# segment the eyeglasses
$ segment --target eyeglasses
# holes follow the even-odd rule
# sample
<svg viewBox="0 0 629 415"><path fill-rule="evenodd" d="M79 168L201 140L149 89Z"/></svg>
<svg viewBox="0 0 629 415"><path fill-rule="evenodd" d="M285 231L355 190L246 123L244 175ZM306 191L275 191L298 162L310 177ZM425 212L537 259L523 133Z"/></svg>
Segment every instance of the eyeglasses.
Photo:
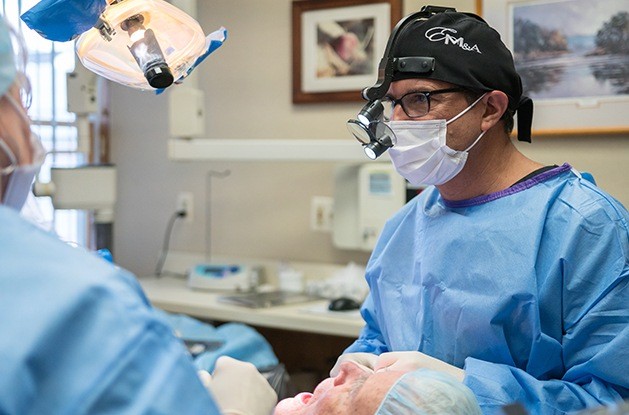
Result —
<svg viewBox="0 0 629 415"><path fill-rule="evenodd" d="M386 96L381 100L384 107L384 115L387 119L391 119L396 105L400 105L408 117L413 118L418 118L424 116L430 112L430 97L434 95L455 92L462 92L466 89L457 87L456 88L452 88L421 92L410 92L397 99L393 99L392 97Z"/></svg>

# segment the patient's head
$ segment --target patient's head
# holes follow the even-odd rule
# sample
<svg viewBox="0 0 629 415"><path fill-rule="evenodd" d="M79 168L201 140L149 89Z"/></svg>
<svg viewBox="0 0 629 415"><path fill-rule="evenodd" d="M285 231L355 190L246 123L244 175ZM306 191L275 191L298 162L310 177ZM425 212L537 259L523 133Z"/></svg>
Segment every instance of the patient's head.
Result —
<svg viewBox="0 0 629 415"><path fill-rule="evenodd" d="M348 414L365 415L445 414L454 415L482 415L473 393L464 385L448 375L424 369L409 372L391 371L384 370L376 372L352 362L343 362L338 376L326 379L319 384L313 393L302 393L292 398L282 400L276 407L274 415L299 415L303 414L336 415Z"/></svg>
<svg viewBox="0 0 629 415"><path fill-rule="evenodd" d="M405 372L395 371L384 371L375 373L370 369L352 362L345 362L341 364L338 376L323 380L315 389L313 393L301 393L292 398L285 399L279 402L273 415L324 414L342 414L351 409L353 414L360 415L360 414L373 415L390 388Z"/></svg>

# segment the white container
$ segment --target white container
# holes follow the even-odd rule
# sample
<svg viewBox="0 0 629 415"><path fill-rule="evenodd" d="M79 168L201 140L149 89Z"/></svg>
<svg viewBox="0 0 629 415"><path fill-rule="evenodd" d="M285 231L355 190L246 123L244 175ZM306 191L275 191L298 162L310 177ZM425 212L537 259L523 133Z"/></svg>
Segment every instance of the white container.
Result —
<svg viewBox="0 0 629 415"><path fill-rule="evenodd" d="M279 270L278 276L279 286L280 290L289 292L302 293L304 290L304 275L302 271L295 270L290 268L286 269Z"/></svg>

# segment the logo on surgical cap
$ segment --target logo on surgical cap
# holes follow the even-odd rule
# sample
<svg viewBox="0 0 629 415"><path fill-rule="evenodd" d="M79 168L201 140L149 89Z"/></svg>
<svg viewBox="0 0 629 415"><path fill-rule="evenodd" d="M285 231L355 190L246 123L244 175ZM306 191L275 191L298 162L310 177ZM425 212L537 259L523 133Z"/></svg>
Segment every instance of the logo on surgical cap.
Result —
<svg viewBox="0 0 629 415"><path fill-rule="evenodd" d="M474 51L480 54L483 54L475 43L472 47L467 43L465 41L463 37L454 37L451 33L456 34L457 30L451 28L441 27L434 27L427 30L424 36L429 40L433 42L439 42L443 41L447 45L451 44L457 46L466 51Z"/></svg>

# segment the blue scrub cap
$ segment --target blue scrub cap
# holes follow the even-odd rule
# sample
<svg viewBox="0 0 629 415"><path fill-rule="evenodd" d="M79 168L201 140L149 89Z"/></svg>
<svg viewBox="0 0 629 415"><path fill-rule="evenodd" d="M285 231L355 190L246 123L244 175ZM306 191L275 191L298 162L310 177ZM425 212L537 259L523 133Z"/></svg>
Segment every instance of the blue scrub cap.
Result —
<svg viewBox="0 0 629 415"><path fill-rule="evenodd" d="M426 369L420 369L405 374L392 386L374 415L430 415L434 414L463 415L483 415L474 395L471 390L451 376L443 373Z"/></svg>
<svg viewBox="0 0 629 415"><path fill-rule="evenodd" d="M10 28L4 16L0 15L0 96L4 95L15 80L17 75L15 56L12 44L12 36Z"/></svg>

